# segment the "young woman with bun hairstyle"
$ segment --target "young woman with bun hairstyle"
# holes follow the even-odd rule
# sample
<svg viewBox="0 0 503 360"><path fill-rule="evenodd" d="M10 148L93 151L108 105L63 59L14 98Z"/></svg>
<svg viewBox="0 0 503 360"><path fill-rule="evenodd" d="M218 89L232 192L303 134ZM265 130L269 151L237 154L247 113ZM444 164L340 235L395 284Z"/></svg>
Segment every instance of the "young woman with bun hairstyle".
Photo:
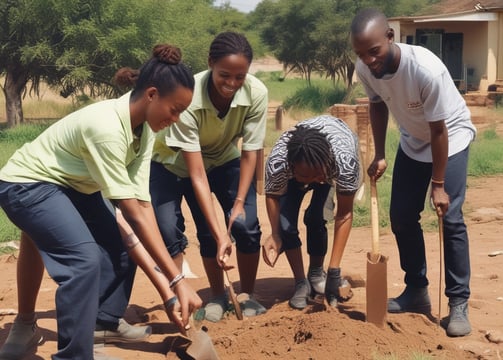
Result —
<svg viewBox="0 0 503 360"><path fill-rule="evenodd" d="M168 280L173 295L168 304L178 302L179 306L176 310L171 306L169 311L180 311L182 315L181 325L187 324L190 313L202 305L201 299L186 282L167 251L158 229L150 201L148 180L154 133L176 122L191 102L194 86L194 79L189 69L182 63L180 50L170 45L157 45L153 51L153 56L137 71L122 68L115 78L122 85L136 84L132 91L116 99L102 101L85 107L68 115L51 126L34 140L17 150L0 171L0 205L11 221L21 229L27 242L31 238L39 251L49 275L59 284L56 293L56 311L58 330L58 350L51 359L111 359L92 353L95 334L126 336L135 329L122 319L129 301L136 267L129 258L114 211L107 199L113 202L148 253ZM15 320L1 353L3 357L22 357L28 346L37 344L35 312L28 314L20 312ZM35 249L25 245L25 251L20 253L19 264L26 264L24 257L34 256ZM19 276L25 279L29 277L21 271Z"/></svg>

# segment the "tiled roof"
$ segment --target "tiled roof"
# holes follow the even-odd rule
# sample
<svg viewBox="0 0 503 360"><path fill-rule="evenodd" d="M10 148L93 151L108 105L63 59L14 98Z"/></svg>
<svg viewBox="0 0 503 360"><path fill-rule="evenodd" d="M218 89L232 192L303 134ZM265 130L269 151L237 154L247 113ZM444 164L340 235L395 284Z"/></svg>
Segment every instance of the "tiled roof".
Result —
<svg viewBox="0 0 503 360"><path fill-rule="evenodd" d="M476 10L477 8L481 11L485 10L498 10L503 11L503 0L483 0L479 1L475 0L442 0L440 1L418 15L431 15L446 14L459 13Z"/></svg>

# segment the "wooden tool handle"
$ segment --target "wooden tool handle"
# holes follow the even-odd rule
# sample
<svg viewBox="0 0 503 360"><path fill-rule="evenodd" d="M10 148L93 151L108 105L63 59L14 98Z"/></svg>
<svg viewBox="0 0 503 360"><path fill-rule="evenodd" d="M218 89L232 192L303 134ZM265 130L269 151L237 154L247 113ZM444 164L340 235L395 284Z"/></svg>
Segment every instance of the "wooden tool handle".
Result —
<svg viewBox="0 0 503 360"><path fill-rule="evenodd" d="M224 270L226 279L227 281L227 287L229 290L229 295L231 298L231 302L232 302L235 309L236 316L239 320L243 320L243 316L241 308L234 290L232 282L230 280L227 270Z"/></svg>
<svg viewBox="0 0 503 360"><path fill-rule="evenodd" d="M372 237L372 254L379 254L380 249L379 248L379 221L378 208L377 193L377 189L375 180L371 179L370 178L371 198L371 215Z"/></svg>

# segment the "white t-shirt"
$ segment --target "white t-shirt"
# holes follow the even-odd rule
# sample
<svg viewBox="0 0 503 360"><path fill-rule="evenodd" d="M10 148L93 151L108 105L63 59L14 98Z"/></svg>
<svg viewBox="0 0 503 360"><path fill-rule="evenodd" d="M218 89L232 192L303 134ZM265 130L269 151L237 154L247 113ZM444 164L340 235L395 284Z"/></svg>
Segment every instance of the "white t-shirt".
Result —
<svg viewBox="0 0 503 360"><path fill-rule="evenodd" d="M396 43L400 47L401 53L400 64L395 74L386 75L381 79L375 78L365 64L358 58L356 65L356 73L364 86L370 102L377 102L384 101L399 126L401 135L400 144L404 152L413 159L424 162L432 162L429 122L444 120L448 131L449 143L449 157L465 149L475 137L476 130L471 121L471 115L465 101L456 87L446 67L438 57L426 48L418 46Z"/></svg>

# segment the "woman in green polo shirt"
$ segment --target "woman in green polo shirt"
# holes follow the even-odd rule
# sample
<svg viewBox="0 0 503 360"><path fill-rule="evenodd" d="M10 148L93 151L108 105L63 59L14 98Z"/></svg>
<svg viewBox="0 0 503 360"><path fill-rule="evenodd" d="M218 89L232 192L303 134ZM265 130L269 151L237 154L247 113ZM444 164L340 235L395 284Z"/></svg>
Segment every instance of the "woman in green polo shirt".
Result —
<svg viewBox="0 0 503 360"><path fill-rule="evenodd" d="M201 305L201 299L183 280L183 276L167 252L161 238L150 203L148 183L151 150L155 132L177 121L181 112L190 104L195 83L189 69L180 62L181 54L179 49L169 45L158 45L154 49L152 58L144 64L138 73L128 72L136 84L133 91L117 99L104 101L88 106L65 117L53 125L33 141L20 148L0 171L0 204L10 219L33 240L41 254L48 273L59 285L56 295L56 304L58 328L58 351L52 359L79 359L88 360L93 358L93 332L98 325L104 331L117 331L129 300L135 269L126 252L115 216L102 196L115 202L148 252L170 280L170 286L180 302L183 322L187 324L189 313Z"/></svg>
<svg viewBox="0 0 503 360"><path fill-rule="evenodd" d="M196 84L192 103L181 116L177 124L158 133L154 147L150 184L152 202L163 238L171 254L180 268L187 241L184 235L184 220L181 210L181 200L183 195L189 206L196 225L201 254L212 292L212 298L205 308L207 321L219 321L229 306L224 287L222 270L232 249L231 234L236 243L244 316L252 316L265 312L265 308L252 297L259 259L261 232L257 216L256 191L254 179L258 150L262 149L265 135L268 100L268 92L263 83L248 72L253 56L251 46L243 35L232 32L225 32L216 36L210 47L208 61L209 69L195 75ZM219 224L212 199L212 192L216 196L225 215L226 224ZM241 149L236 145L241 139Z"/></svg>

